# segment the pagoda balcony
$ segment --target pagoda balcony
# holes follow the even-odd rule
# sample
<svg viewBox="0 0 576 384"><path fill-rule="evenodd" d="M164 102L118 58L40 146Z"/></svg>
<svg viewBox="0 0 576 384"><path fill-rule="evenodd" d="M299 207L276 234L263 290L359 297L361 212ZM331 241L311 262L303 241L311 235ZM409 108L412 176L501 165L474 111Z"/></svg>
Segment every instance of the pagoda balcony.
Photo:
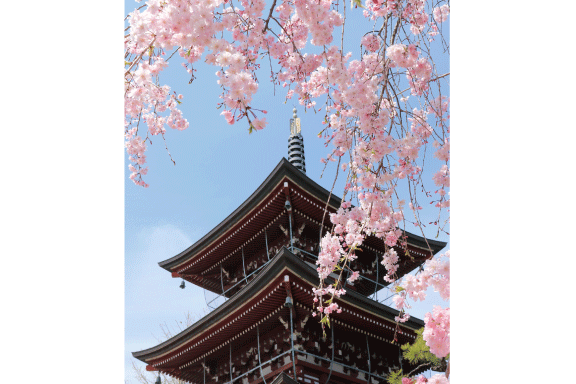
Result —
<svg viewBox="0 0 576 384"><path fill-rule="evenodd" d="M389 284L381 279L382 276L379 276L379 268L376 268L375 274L368 275L359 274L359 278L353 283L349 283L347 279L349 275L348 271L343 277L342 287L347 290L351 290L365 294L367 297L379 302L384 303L391 298L394 294L388 296L382 300L378 300L378 293L381 289L385 289ZM244 276L237 282L232 285L226 284L222 281L221 284L223 291L209 301L204 294L206 304L209 310L214 310L220 305L228 299L239 293L244 286L250 281L257 276L260 271L270 263L272 259L268 259L255 270ZM295 246L289 245L285 247L306 263L314 268L318 259L318 256ZM333 272L329 277L335 280L339 277ZM218 300L224 298L222 302L218 303ZM373 278L380 279L380 282L374 280ZM366 294L372 290L372 294Z"/></svg>

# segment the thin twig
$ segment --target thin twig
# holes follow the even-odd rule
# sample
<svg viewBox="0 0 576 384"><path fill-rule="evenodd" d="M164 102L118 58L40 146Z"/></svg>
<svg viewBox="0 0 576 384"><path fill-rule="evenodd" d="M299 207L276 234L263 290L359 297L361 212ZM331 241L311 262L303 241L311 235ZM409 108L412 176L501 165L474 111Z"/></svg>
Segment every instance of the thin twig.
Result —
<svg viewBox="0 0 576 384"><path fill-rule="evenodd" d="M270 9L270 11L267 19L266 20L265 25L262 31L263 35L265 32L268 28L269 21L272 16L275 5L277 0L274 0L274 1Z"/></svg>
<svg viewBox="0 0 576 384"><path fill-rule="evenodd" d="M142 57L149 49L154 44L156 37L154 37L154 38L152 41L141 53L132 63L131 65L125 73L124 77L125 76L129 74L131 70L134 66Z"/></svg>

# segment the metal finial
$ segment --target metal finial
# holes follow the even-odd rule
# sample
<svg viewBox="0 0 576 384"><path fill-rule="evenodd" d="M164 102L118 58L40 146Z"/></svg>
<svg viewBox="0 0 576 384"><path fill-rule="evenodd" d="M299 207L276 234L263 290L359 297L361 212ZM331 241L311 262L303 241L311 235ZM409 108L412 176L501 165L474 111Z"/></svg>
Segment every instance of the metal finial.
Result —
<svg viewBox="0 0 576 384"><path fill-rule="evenodd" d="M290 121L290 129L291 135L300 135L301 129L300 123L300 119L297 116L297 112L295 107L293 110L293 117Z"/></svg>
<svg viewBox="0 0 576 384"><path fill-rule="evenodd" d="M290 121L290 133L288 149L288 161L300 170L305 173L304 145L303 140L301 133L301 127L300 120L297 116L297 110L294 105L293 112L293 117Z"/></svg>

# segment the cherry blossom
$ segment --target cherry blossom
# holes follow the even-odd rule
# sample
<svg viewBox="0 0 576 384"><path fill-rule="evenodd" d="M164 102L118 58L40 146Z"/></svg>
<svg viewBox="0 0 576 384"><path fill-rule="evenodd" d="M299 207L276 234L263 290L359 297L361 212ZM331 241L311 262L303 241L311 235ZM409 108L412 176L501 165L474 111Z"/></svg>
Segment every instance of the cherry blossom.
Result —
<svg viewBox="0 0 576 384"><path fill-rule="evenodd" d="M377 36L373 34L367 34L369 35L365 35L362 39L362 44L367 50L371 52L375 52L379 49L380 45L380 43L378 40Z"/></svg>
<svg viewBox="0 0 576 384"><path fill-rule="evenodd" d="M445 4L440 7L436 7L433 12L434 18L436 22L441 23L447 20L450 11L449 9L449 5Z"/></svg>
<svg viewBox="0 0 576 384"><path fill-rule="evenodd" d="M433 354L440 358L445 357L450 353L450 312L449 308L443 309L439 306L434 306L433 313L427 313L425 317L425 328L423 334L423 338Z"/></svg>
<svg viewBox="0 0 576 384"><path fill-rule="evenodd" d="M427 381L428 384L447 384L449 383L449 379L443 374L436 374L429 379Z"/></svg>
<svg viewBox="0 0 576 384"><path fill-rule="evenodd" d="M343 283L346 278L351 284L362 276L353 266L368 236L377 237L386 251L378 257L386 270L384 280L400 290L394 299L394 306L400 311L395 321L402 322L409 318L410 301L426 300L426 288L433 287L445 299L449 299L449 252L425 262L420 272L398 280L396 273L404 255L397 251L405 246L404 232L410 223L426 238L422 216L432 210L447 223L450 206L450 129L449 100L442 87L450 74L438 72L438 60L446 51L446 39L439 37L450 12L448 3L423 0L373 0L349 3L339 0L276 0L271 3L263 0L208 0L204 1L148 0L143 6L128 15L125 42L125 145L129 161L130 179L138 185L146 187L145 177L149 171L145 157L153 136L166 136L172 130L187 130L190 125L181 107L185 98L160 81L176 53L184 61L182 75L191 83L195 77L195 63L201 61L213 67L221 94L214 102L226 124L241 124L253 133L267 128L266 112L253 102L263 83L258 69L266 66L272 82L289 99L323 116L324 124L319 135L328 150L322 161L328 166L339 164L347 180L342 203L337 212L329 216L331 227L321 240L317 269L321 281L314 293L314 313L324 325L341 311L337 300L344 294ZM426 318L427 343L440 355L449 352L449 309L435 309ZM365 20L361 39L353 44L361 50L349 53L341 42L350 29L345 23L351 14ZM435 222L438 232L447 230L438 217ZM426 163L430 157L441 164L432 168ZM443 383L448 380L434 376L428 382ZM403 378L411 383L423 381L419 378Z"/></svg>

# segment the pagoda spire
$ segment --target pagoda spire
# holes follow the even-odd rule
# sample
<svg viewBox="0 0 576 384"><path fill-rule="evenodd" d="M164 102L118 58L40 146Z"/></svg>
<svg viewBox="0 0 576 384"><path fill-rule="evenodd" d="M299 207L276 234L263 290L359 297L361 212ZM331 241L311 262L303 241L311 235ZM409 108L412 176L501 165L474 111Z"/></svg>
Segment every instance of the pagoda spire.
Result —
<svg viewBox="0 0 576 384"><path fill-rule="evenodd" d="M306 173L305 164L304 147L303 138L301 132L300 120L297 116L297 111L295 107L293 110L293 117L290 121L290 134L288 148L288 161L297 168L304 173Z"/></svg>

